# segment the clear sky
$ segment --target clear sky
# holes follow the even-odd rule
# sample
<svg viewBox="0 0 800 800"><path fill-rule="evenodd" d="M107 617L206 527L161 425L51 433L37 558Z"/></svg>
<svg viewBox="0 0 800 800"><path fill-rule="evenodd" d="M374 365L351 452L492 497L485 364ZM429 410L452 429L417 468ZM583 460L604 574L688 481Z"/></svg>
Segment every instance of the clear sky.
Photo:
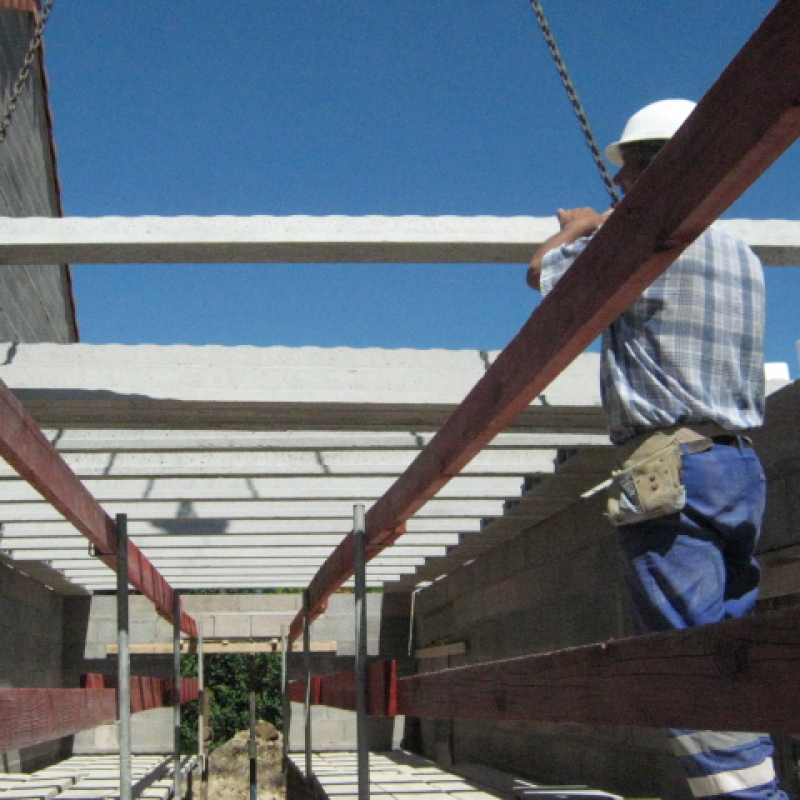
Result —
<svg viewBox="0 0 800 800"><path fill-rule="evenodd" d="M131 2L120 0L57 0L45 38L65 213L76 216L213 214L552 215L558 206L607 205L607 197L543 41L528 0L188 0ZM131 343L503 349L535 307L539 297L524 285L524 265L73 265L82 341ZM545 0L545 9L600 144L617 139L627 117L644 104L666 97L700 98L774 5L768 0ZM767 361L788 361L793 378L798 376L800 273L794 268L768 268ZM796 144L727 214L736 218L799 218L800 150Z"/></svg>

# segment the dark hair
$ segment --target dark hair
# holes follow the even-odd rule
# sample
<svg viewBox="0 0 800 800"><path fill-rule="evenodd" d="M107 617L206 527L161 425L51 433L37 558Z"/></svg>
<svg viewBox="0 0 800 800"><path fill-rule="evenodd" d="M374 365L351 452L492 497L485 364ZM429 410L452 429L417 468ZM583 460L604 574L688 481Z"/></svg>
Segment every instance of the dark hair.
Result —
<svg viewBox="0 0 800 800"><path fill-rule="evenodd" d="M658 153L668 141L664 139L657 139L655 140L645 140L621 144L620 146L623 162L628 161L635 161L640 169L645 169L655 158Z"/></svg>

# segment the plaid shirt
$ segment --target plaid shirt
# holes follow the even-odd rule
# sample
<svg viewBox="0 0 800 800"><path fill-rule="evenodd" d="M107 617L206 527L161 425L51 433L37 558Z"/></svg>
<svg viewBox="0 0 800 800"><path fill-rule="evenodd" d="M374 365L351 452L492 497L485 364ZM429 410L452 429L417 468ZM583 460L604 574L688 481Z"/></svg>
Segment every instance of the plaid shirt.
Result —
<svg viewBox="0 0 800 800"><path fill-rule="evenodd" d="M714 225L703 234L603 333L601 368L601 393L612 442L618 444L645 431L680 424L716 423L727 430L740 431L759 426L763 423L764 401L763 340L765 302L763 272L759 260L746 245L722 227ZM540 286L543 294L549 292L587 244L588 237L545 254Z"/></svg>

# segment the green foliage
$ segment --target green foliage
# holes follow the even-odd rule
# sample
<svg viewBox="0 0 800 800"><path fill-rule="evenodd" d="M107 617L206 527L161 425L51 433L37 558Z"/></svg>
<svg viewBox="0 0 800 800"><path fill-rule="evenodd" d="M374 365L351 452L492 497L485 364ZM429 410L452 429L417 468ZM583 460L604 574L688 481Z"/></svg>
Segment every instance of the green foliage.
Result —
<svg viewBox="0 0 800 800"><path fill-rule="evenodd" d="M268 721L282 730L281 658L279 653L263 653L254 655L230 654L205 656L205 684L211 695L211 709L210 720L212 731L211 751L228 740L237 732L249 728L249 694L252 669L256 699L256 718ZM197 701L183 705L181 715L181 750L186 753L197 753ZM185 656L182 660L182 675L189 677L197 677L197 656Z"/></svg>

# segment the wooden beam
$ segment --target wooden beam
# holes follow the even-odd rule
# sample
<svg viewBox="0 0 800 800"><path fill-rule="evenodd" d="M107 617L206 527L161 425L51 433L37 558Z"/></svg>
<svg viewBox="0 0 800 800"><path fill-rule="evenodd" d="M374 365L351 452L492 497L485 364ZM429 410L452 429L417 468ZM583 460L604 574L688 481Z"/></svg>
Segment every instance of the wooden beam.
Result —
<svg viewBox="0 0 800 800"><path fill-rule="evenodd" d="M70 735L85 729L112 722L117 719L116 692L112 689L0 689L0 718L4 721L0 727L0 752L26 747Z"/></svg>
<svg viewBox="0 0 800 800"><path fill-rule="evenodd" d="M75 689L32 689L28 688L0 689L0 752L23 748L71 735L83 730L116 721L118 717L117 694L112 676L87 676L87 688ZM171 682L152 678L137 677L131 679L131 706L134 713L171 704ZM183 678L180 702L184 703L197 698L197 679Z"/></svg>
<svg viewBox="0 0 800 800"><path fill-rule="evenodd" d="M500 432L683 252L686 247L706 228L800 136L800 5L794 0L781 0L629 193L573 265L414 462L366 514L367 541L374 552L398 538L398 527L414 514ZM326 599L353 574L351 533L344 539L308 586L313 618ZM297 618L289 633L296 639L301 629Z"/></svg>
<svg viewBox="0 0 800 800"><path fill-rule="evenodd" d="M416 717L522 720L606 725L689 728L724 730L768 730L779 734L800 732L800 610L773 612L682 631L648 635L555 652L417 675L399 680L398 713Z"/></svg>
<svg viewBox="0 0 800 800"><path fill-rule="evenodd" d="M447 657L455 655L465 655L468 650L467 643L463 641L438 645L417 649L414 654L415 658L422 660Z"/></svg>
<svg viewBox="0 0 800 800"><path fill-rule="evenodd" d="M102 561L116 571L116 525L73 472L8 387L0 379L0 454L12 468L61 513L92 545ZM171 605L172 589L157 570L133 543L129 543L128 560L130 583L143 594L152 600L159 614L170 621L172 614ZM181 627L188 635L197 636L197 626L190 616L182 613Z"/></svg>
<svg viewBox="0 0 800 800"><path fill-rule="evenodd" d="M371 662L367 668L367 713L372 716L396 716L398 712L398 675L397 662L393 660ZM356 711L356 678L354 669L320 676L312 676L310 697L312 705L321 705ZM287 689L290 701L301 703L305 701L305 679L289 682Z"/></svg>
<svg viewBox="0 0 800 800"><path fill-rule="evenodd" d="M231 639L215 640L204 639L203 647L205 655L212 655L230 653L249 654L282 652L280 639L272 639L264 641L235 640ZM131 655L171 655L173 651L173 644L130 644ZM311 642L311 652L336 652L338 643L334 641ZM185 654L197 654L197 639L190 639L181 641L181 652ZM107 656L114 656L118 654L118 644L109 644L106 648Z"/></svg>

